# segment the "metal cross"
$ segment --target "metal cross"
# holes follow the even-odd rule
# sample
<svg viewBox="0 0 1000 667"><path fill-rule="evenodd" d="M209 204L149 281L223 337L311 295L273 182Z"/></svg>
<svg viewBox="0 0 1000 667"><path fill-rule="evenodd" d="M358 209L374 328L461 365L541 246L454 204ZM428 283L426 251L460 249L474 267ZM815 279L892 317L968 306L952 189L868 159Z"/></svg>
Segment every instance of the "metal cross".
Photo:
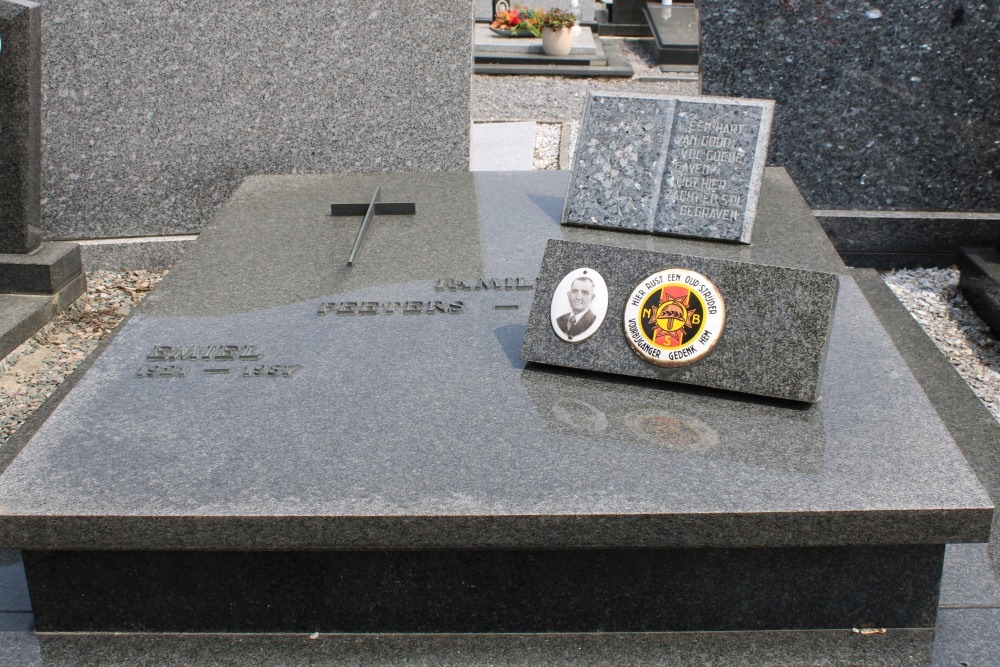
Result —
<svg viewBox="0 0 1000 667"><path fill-rule="evenodd" d="M363 243L370 225L376 215L412 215L416 214L415 203L380 202L380 186L377 186L369 204L331 204L331 216L364 216L348 262L348 266L353 266Z"/></svg>

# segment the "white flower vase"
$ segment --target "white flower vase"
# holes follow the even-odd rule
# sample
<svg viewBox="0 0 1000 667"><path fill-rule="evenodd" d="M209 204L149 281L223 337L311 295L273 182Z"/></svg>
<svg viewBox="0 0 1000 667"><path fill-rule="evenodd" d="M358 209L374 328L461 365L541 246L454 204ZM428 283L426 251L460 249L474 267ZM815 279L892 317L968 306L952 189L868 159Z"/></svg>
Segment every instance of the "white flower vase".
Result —
<svg viewBox="0 0 1000 667"><path fill-rule="evenodd" d="M551 56L565 56L570 54L573 44L573 34L570 28L566 28L555 30L547 27L542 29L542 40L544 53Z"/></svg>

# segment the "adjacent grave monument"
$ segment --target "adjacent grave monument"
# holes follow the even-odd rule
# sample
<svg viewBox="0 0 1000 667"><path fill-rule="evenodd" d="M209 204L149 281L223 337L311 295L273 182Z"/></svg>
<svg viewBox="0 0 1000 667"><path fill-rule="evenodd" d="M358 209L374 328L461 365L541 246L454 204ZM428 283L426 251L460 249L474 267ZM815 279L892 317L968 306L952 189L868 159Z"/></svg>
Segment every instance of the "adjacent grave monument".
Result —
<svg viewBox="0 0 1000 667"><path fill-rule="evenodd" d="M40 104L41 49L40 38L40 9L36 3L5 0L0 3L0 119L0 245L0 253L26 253L36 249L41 239L38 228L40 192L40 151L41 129Z"/></svg>
<svg viewBox="0 0 1000 667"><path fill-rule="evenodd" d="M543 632L805 629L865 627L933 629L944 543L986 540L993 506L783 170L765 171L753 246L559 225L568 178L564 172L251 177L0 475L0 545L21 549L40 631ZM639 379L529 365L519 359L545 247L549 241L606 246L641 256L649 252L839 274L840 292L832 322L821 402L811 405ZM330 216L331 205L367 205L378 187L385 202L414 205L412 215L375 215L351 267L348 263L363 219ZM627 337L612 312L603 326Z"/></svg>
<svg viewBox="0 0 1000 667"><path fill-rule="evenodd" d="M42 230L47 238L105 238L190 233L201 229L247 174L466 170L469 160L472 8L470 0L319 0L307 2L227 0L183 6L159 0L125 6L55 0L46 3L42 28L45 36L42 121L44 130ZM407 48L392 48L399 39L408 39Z"/></svg>
<svg viewBox="0 0 1000 667"><path fill-rule="evenodd" d="M763 8L753 0L698 0L701 23L701 81L706 94L771 98L777 101L776 125L769 162L787 167L842 255L854 266L947 265L956 262L959 246L994 246L1000 221L1000 183L995 129L1000 123L996 62L1000 59L1000 43L996 38L999 3L995 0L976 3L895 0L828 2L777 2Z"/></svg>
<svg viewBox="0 0 1000 667"><path fill-rule="evenodd" d="M632 97L590 93L586 106L563 216L565 223L750 243L774 106L770 100L740 100L725 98L667 96Z"/></svg>
<svg viewBox="0 0 1000 667"><path fill-rule="evenodd" d="M85 279L77 246L69 243L42 243L39 230L41 167L41 10L39 4L25 0L0 0L0 357L4 356L52 317L58 309L72 302L85 290Z"/></svg>

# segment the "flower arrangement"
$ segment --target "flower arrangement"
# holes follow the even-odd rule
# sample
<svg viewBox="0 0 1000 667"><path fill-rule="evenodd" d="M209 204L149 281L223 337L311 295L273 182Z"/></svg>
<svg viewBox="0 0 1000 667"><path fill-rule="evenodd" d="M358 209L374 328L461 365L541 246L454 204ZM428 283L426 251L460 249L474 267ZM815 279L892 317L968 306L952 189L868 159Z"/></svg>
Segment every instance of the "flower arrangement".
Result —
<svg viewBox="0 0 1000 667"><path fill-rule="evenodd" d="M492 30L506 32L512 37L519 36L528 33L537 38L541 35L541 28L537 26L539 15L544 13L530 8L516 7L512 9L498 11L494 21L489 25Z"/></svg>
<svg viewBox="0 0 1000 667"><path fill-rule="evenodd" d="M537 25L539 29L548 28L554 31L560 30L563 28L570 28L576 25L576 18L572 13L558 9L552 9L541 13L537 20Z"/></svg>
<svg viewBox="0 0 1000 667"><path fill-rule="evenodd" d="M522 36L529 34L535 37L541 37L543 28L548 28L557 31L565 27L572 27L576 25L577 21L574 15L570 12L558 9L544 10L537 10L529 8L516 7L512 9L498 11L495 19L490 25L491 29L511 37Z"/></svg>

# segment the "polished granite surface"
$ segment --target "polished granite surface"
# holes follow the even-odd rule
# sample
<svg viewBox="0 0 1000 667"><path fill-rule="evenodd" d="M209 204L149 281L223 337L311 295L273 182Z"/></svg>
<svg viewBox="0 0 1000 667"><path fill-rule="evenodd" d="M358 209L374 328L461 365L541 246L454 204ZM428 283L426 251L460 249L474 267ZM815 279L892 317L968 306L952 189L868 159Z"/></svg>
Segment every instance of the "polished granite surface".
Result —
<svg viewBox="0 0 1000 667"><path fill-rule="evenodd" d="M308 548L608 546L761 546L986 541L992 505L851 279L843 277L824 380L824 400L810 408L727 393L527 367L517 357L545 240L559 238L843 271L831 249L802 241L823 236L816 222L789 223L804 206L784 172L769 169L762 193L760 235L751 247L567 228L558 224L566 173L251 178L0 477L0 539L4 545L27 548ZM385 201L417 201L417 216L378 216L355 267L345 266L359 219L329 217L330 202L367 202L378 181Z"/></svg>

